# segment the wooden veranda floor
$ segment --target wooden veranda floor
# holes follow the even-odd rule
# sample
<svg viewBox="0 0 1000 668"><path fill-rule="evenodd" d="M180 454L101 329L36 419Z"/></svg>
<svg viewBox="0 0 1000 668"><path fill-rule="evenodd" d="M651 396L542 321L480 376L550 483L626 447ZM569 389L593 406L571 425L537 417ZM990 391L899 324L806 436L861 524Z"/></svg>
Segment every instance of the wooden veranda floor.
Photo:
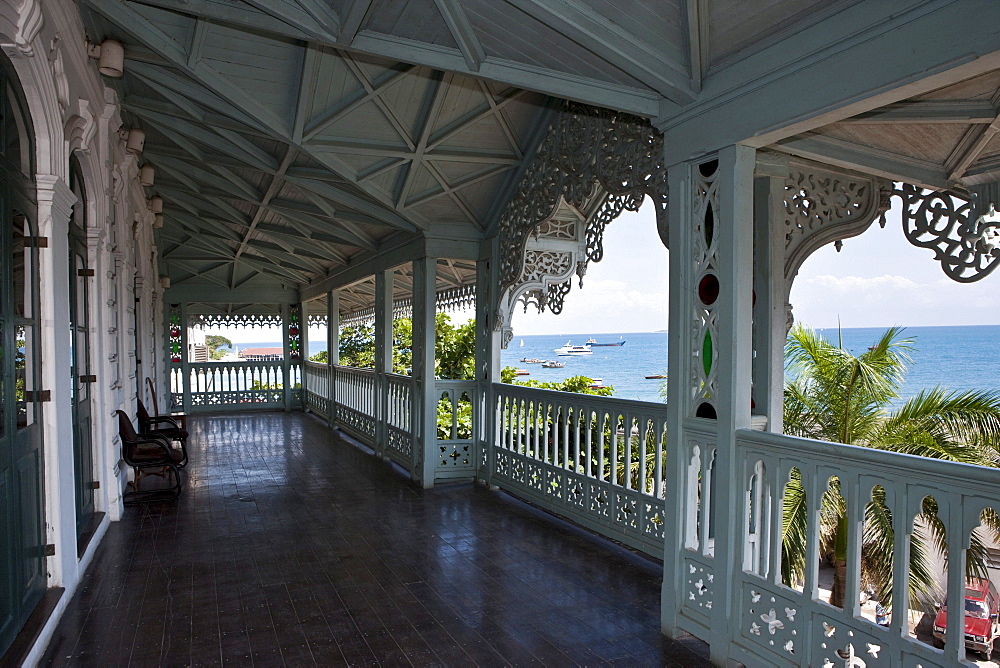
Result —
<svg viewBox="0 0 1000 668"><path fill-rule="evenodd" d="M671 642L659 632L660 566L501 494L466 484L421 491L384 463L353 446L317 420L301 413L260 413L195 418L190 423L192 457L182 498L177 502L127 508L124 520L111 526L51 642L42 665L415 665L596 665L707 666L707 648L693 637Z"/></svg>

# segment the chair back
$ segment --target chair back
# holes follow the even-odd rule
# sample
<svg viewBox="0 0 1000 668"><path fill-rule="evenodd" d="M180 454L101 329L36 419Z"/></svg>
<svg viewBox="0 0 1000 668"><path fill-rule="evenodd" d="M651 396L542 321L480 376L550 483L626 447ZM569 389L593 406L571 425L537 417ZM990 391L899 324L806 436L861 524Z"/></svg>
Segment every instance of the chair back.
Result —
<svg viewBox="0 0 1000 668"><path fill-rule="evenodd" d="M154 415L159 416L161 412L159 411L157 394L154 383L150 377L145 378L150 395L154 411Z"/></svg>
<svg viewBox="0 0 1000 668"><path fill-rule="evenodd" d="M124 448L127 445L134 445L138 439L138 435L134 428L130 417L123 410L117 410L116 413L119 423L119 434Z"/></svg>
<svg viewBox="0 0 1000 668"><path fill-rule="evenodd" d="M137 398L137 415L140 427L140 429L144 429L150 422L150 416L141 399Z"/></svg>

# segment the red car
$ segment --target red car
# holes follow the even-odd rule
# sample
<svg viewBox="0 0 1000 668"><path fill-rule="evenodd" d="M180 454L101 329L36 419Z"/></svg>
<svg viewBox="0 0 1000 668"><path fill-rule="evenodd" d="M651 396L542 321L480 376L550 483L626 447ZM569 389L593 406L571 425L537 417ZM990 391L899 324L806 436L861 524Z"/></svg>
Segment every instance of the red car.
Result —
<svg viewBox="0 0 1000 668"><path fill-rule="evenodd" d="M965 602L965 643L966 647L980 653L985 659L989 660L992 650L994 638L998 635L998 607L1000 603L1000 597L995 587L989 580L970 578L966 581ZM942 644L945 640L947 621L947 598L936 615L933 627L933 636Z"/></svg>

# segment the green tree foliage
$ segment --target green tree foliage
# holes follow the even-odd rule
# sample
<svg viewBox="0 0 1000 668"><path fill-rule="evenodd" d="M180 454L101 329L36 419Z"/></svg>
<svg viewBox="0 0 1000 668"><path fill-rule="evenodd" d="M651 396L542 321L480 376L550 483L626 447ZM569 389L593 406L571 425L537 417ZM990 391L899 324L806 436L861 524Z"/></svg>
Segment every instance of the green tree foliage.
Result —
<svg viewBox="0 0 1000 668"><path fill-rule="evenodd" d="M211 359L216 360L221 359L229 351L222 348L231 350L233 346L232 341L226 337L219 335L206 335L206 345L208 346Z"/></svg>
<svg viewBox="0 0 1000 668"><path fill-rule="evenodd" d="M800 325L791 330L785 349L786 368L791 379L784 390L784 422L786 434L972 464L995 466L1000 438L1000 393L980 391L953 392L940 388L923 391L894 410L913 347L913 338L903 338L901 329L889 328L867 351L857 356ZM862 542L862 581L873 588L883 604L892 600L892 511L886 504L886 492L877 486L866 508ZM785 490L782 523L782 577L786 584L801 581L806 567L807 505L800 472L794 468ZM840 493L840 481L833 477L821 503L821 545L835 563L835 581L830 603L842 607L846 596L846 505ZM929 559L931 546L942 550L946 545L943 523L938 519L936 504L928 497L921 518L928 531L914 533L910 548L910 578L908 584L911 596L925 601L935 582ZM973 534L967 561L969 575L984 576L986 548L978 534ZM995 513L986 517L996 537L1000 537Z"/></svg>
<svg viewBox="0 0 1000 668"><path fill-rule="evenodd" d="M309 357L309 360L314 362L321 363L328 363L329 359L328 352L327 350L323 350Z"/></svg>

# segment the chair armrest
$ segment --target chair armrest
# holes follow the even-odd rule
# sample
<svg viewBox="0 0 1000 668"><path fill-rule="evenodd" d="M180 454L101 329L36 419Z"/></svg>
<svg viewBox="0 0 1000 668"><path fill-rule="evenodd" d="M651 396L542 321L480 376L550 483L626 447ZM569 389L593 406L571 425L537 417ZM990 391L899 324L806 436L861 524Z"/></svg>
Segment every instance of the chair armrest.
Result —
<svg viewBox="0 0 1000 668"><path fill-rule="evenodd" d="M159 423L165 423L170 425L175 428L181 428L177 420L173 418L165 416L154 416L149 418L146 422L148 427L152 427Z"/></svg>
<svg viewBox="0 0 1000 668"><path fill-rule="evenodd" d="M162 449L165 462L166 461L170 461L172 449L170 445L170 441L164 436L157 434L146 434L138 437L132 444L136 446L141 445L155 445Z"/></svg>

